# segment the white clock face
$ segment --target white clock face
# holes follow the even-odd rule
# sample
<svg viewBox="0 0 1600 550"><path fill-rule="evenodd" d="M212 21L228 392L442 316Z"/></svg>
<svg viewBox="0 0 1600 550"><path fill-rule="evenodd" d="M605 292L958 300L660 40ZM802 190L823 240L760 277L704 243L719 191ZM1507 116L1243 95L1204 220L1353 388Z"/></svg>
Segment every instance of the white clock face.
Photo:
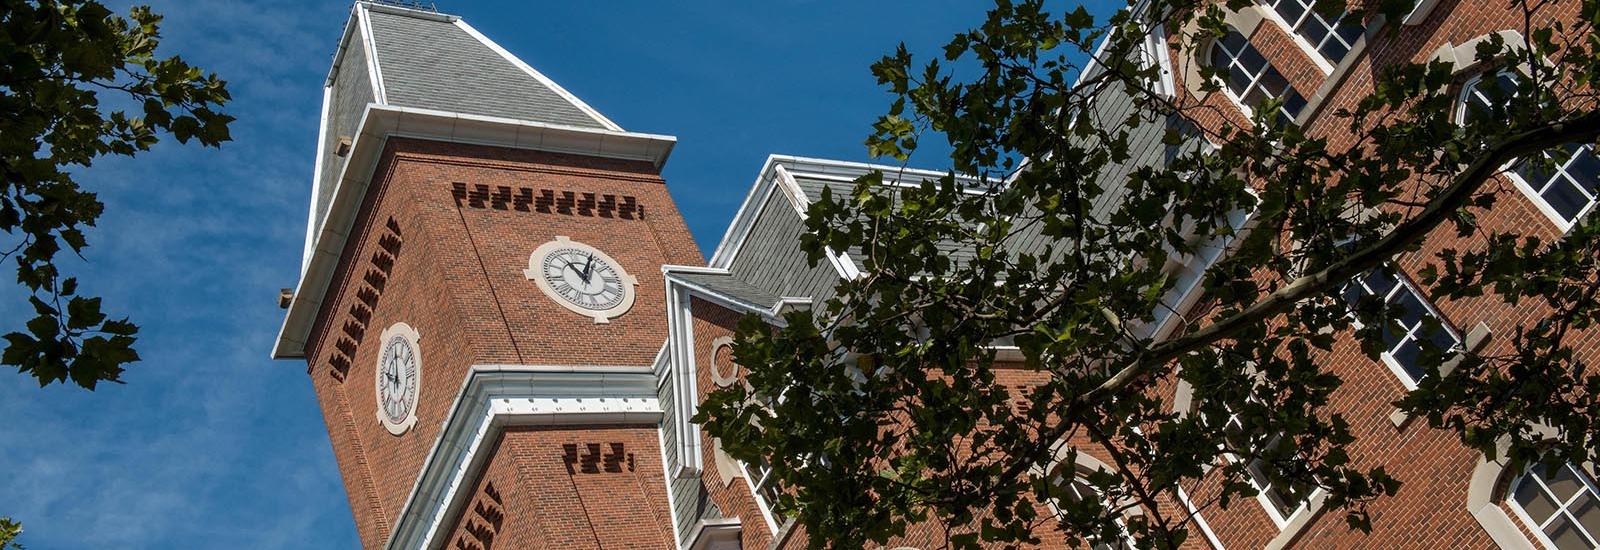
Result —
<svg viewBox="0 0 1600 550"><path fill-rule="evenodd" d="M564 247L553 250L544 257L542 274L546 281L563 299L586 310L601 311L613 308L620 304L627 290L617 271L607 260L599 258L594 251L576 247Z"/></svg>
<svg viewBox="0 0 1600 550"><path fill-rule="evenodd" d="M375 373L375 377L378 418L391 433L398 435L405 433L416 421L416 411L421 381L421 359L417 331L404 323L397 323L384 331L380 340L382 344Z"/></svg>
<svg viewBox="0 0 1600 550"><path fill-rule="evenodd" d="M636 279L628 274L613 258L595 248L563 237L542 245L531 254L524 275L535 282L545 294L571 311L594 319L595 323L606 323L630 309L633 302Z"/></svg>

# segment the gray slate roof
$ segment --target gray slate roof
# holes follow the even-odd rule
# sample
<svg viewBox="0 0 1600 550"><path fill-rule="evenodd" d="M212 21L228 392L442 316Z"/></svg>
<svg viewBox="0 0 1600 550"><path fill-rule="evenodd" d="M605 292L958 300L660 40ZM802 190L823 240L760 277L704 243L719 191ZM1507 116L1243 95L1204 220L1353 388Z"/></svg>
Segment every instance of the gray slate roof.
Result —
<svg viewBox="0 0 1600 550"><path fill-rule="evenodd" d="M725 274L694 272L674 272L671 276L686 282L753 305L770 308L777 304L780 297L765 290L758 288L731 274Z"/></svg>
<svg viewBox="0 0 1600 550"><path fill-rule="evenodd" d="M370 12L372 36L384 89L389 105L419 108L592 128L607 128L604 124L453 22L410 10L374 9Z"/></svg>

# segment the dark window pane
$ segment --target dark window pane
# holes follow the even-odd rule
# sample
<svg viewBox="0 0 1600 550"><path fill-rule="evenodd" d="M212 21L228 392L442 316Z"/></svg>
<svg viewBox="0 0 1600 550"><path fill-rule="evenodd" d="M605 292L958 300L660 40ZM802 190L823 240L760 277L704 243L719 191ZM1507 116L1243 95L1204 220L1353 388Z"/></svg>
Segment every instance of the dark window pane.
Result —
<svg viewBox="0 0 1600 550"><path fill-rule="evenodd" d="M1348 48L1341 42L1337 40L1330 40L1321 47L1319 52L1335 64L1339 63L1348 52Z"/></svg>
<svg viewBox="0 0 1600 550"><path fill-rule="evenodd" d="M1253 74L1261 73L1268 65L1267 61L1254 46L1247 46L1239 54L1239 62L1247 70Z"/></svg>
<svg viewBox="0 0 1600 550"><path fill-rule="evenodd" d="M1565 515L1558 517L1544 529L1545 533L1559 550L1592 550L1593 548Z"/></svg>
<svg viewBox="0 0 1600 550"><path fill-rule="evenodd" d="M1518 175L1534 190L1542 190L1555 173L1551 167L1547 157L1543 157L1537 160L1525 160L1518 163L1515 168Z"/></svg>
<svg viewBox="0 0 1600 550"><path fill-rule="evenodd" d="M1281 17L1291 25L1296 24L1305 12L1305 7L1300 4L1299 0L1280 0L1275 7Z"/></svg>
<svg viewBox="0 0 1600 550"><path fill-rule="evenodd" d="M1223 46L1219 45L1212 49L1210 66L1218 70L1227 71L1232 71L1236 70L1231 65L1231 55Z"/></svg>
<svg viewBox="0 0 1600 550"><path fill-rule="evenodd" d="M1290 85L1287 79L1276 70L1269 67L1261 76L1258 83L1269 97L1279 97L1288 89Z"/></svg>
<svg viewBox="0 0 1600 550"><path fill-rule="evenodd" d="M1248 96L1257 94L1257 91L1250 89L1252 75L1239 68L1236 64L1229 66L1228 83L1231 90L1243 100ZM1252 104L1246 99L1245 104Z"/></svg>
<svg viewBox="0 0 1600 550"><path fill-rule="evenodd" d="M1575 180L1593 195L1600 191L1596 189L1600 186L1600 158L1596 157L1591 147L1585 146L1578 151L1574 153L1572 161L1566 170Z"/></svg>
<svg viewBox="0 0 1600 550"><path fill-rule="evenodd" d="M1291 89L1285 99L1283 109L1292 116L1297 117L1308 103L1302 98L1298 92Z"/></svg>
<svg viewBox="0 0 1600 550"><path fill-rule="evenodd" d="M1556 178L1541 195L1563 219L1570 221L1575 219L1580 211L1588 205L1588 199L1576 188L1576 184L1564 176Z"/></svg>
<svg viewBox="0 0 1600 550"><path fill-rule="evenodd" d="M1458 345L1456 338L1447 330L1441 327L1429 331L1425 338L1440 352L1447 355L1449 351Z"/></svg>
<svg viewBox="0 0 1600 550"><path fill-rule="evenodd" d="M1521 480L1514 491L1514 501L1532 518L1541 523L1556 511L1556 506L1532 478L1536 474L1531 472Z"/></svg>
<svg viewBox="0 0 1600 550"><path fill-rule="evenodd" d="M1366 280L1366 284L1375 295L1386 298L1395 285L1397 280L1393 273L1386 268L1380 268L1372 271Z"/></svg>
<svg viewBox="0 0 1600 550"><path fill-rule="evenodd" d="M1226 47L1231 54L1236 55L1247 47L1248 43L1246 38L1241 34L1235 30L1230 30L1221 40L1221 44Z"/></svg>
<svg viewBox="0 0 1600 550"><path fill-rule="evenodd" d="M1516 80L1510 73L1502 72L1496 76L1495 82L1502 96L1509 97L1515 95L1516 89Z"/></svg>
<svg viewBox="0 0 1600 550"><path fill-rule="evenodd" d="M1329 30L1318 17L1313 16L1307 18L1304 24L1297 30L1305 40L1315 46L1321 44L1328 35Z"/></svg>
<svg viewBox="0 0 1600 550"><path fill-rule="evenodd" d="M1361 284L1352 282L1345 285L1341 291L1342 299L1352 308L1358 307L1362 299L1367 295Z"/></svg>
<svg viewBox="0 0 1600 550"><path fill-rule="evenodd" d="M1401 290L1397 299L1393 305L1391 316L1400 321L1402 325L1408 329L1417 326L1425 315L1431 316L1423 305L1419 296L1408 288Z"/></svg>
<svg viewBox="0 0 1600 550"><path fill-rule="evenodd" d="M1574 494L1585 488L1584 484L1573 472L1570 466L1563 466L1555 470L1555 475L1551 477L1545 477L1546 485L1558 501L1564 502L1572 498Z"/></svg>
<svg viewBox="0 0 1600 550"><path fill-rule="evenodd" d="M1413 339L1407 339L1391 356L1410 377L1412 381L1421 380L1426 371L1419 364L1418 358L1420 353L1417 341Z"/></svg>
<svg viewBox="0 0 1600 550"><path fill-rule="evenodd" d="M1353 21L1341 21L1337 30L1338 35L1347 43L1353 45L1360 39L1365 32L1365 28L1357 22Z"/></svg>
<svg viewBox="0 0 1600 550"><path fill-rule="evenodd" d="M1584 496L1570 508L1571 512L1575 516L1585 532L1592 537L1600 534L1600 503L1592 493Z"/></svg>

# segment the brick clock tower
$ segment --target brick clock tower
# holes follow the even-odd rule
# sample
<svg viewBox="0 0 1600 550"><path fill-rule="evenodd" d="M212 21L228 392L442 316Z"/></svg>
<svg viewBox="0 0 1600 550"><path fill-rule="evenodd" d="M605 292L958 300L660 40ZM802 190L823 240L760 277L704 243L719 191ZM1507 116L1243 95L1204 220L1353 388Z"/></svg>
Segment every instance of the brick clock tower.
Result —
<svg viewBox="0 0 1600 550"><path fill-rule="evenodd" d="M365 548L671 548L677 546L659 427L664 414L657 368L668 333L667 294L662 265L704 263L659 174L675 138L626 131L455 16L374 2L354 4L326 80L302 273L272 353L275 358L304 360L320 404L362 542Z"/></svg>

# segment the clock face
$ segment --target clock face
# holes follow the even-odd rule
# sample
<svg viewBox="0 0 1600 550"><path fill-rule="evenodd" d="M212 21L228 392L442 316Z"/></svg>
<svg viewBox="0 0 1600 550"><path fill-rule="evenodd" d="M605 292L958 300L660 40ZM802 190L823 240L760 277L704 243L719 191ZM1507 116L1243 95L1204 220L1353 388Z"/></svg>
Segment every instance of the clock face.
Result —
<svg viewBox="0 0 1600 550"><path fill-rule="evenodd" d="M377 411L378 418L391 433L397 435L405 433L416 421L416 410L421 380L421 359L417 331L404 323L397 323L384 331L380 339L382 344L375 372Z"/></svg>
<svg viewBox="0 0 1600 550"><path fill-rule="evenodd" d="M575 247L563 247L554 250L544 256L542 277L565 300L586 310L601 311L616 307L623 299L626 289L616 269L605 259L598 258L594 251Z"/></svg>
<svg viewBox="0 0 1600 550"><path fill-rule="evenodd" d="M604 323L626 312L634 302L634 288L637 283L613 258L595 248L563 237L542 245L530 255L528 267L523 273L551 298L573 312L592 318L597 323Z"/></svg>

